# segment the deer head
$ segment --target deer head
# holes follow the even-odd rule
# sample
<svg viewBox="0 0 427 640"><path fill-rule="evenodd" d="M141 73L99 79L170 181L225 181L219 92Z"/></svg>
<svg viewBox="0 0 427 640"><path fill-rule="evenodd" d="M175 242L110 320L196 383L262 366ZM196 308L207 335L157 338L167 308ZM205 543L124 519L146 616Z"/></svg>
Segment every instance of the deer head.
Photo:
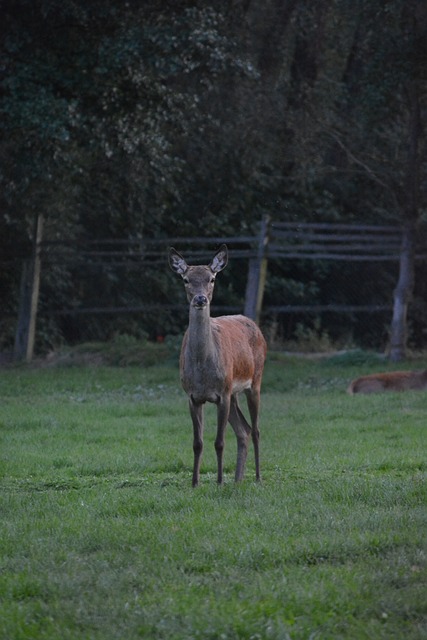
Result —
<svg viewBox="0 0 427 640"><path fill-rule="evenodd" d="M224 243L214 256L210 264L208 265L189 266L181 254L177 252L174 248L170 248L169 255L169 263L172 270L181 276L184 282L188 301L194 308L203 309L209 305L212 299L216 275L226 267L228 260L228 253L226 245Z"/></svg>

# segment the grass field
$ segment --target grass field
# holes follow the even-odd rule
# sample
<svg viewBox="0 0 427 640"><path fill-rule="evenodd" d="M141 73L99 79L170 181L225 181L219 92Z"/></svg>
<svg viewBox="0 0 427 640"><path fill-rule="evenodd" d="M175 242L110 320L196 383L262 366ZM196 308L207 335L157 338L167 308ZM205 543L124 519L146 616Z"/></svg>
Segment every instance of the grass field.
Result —
<svg viewBox="0 0 427 640"><path fill-rule="evenodd" d="M75 366L71 367L10 368L0 371L0 640L96 640L125 639L203 640L418 639L427 637L427 553L426 428L427 393L423 392L350 397L344 392L351 377L392 367L375 361L358 362L338 358L320 362L271 354L268 361L263 389L261 425L261 485L254 482L253 456L249 456L245 482L237 487L233 481L236 447L231 428L228 433L225 458L226 482L221 488L215 484L214 407L208 407L201 486L191 489L192 435L186 400L179 386L177 366L170 364L142 367ZM405 368L427 366L424 359Z"/></svg>

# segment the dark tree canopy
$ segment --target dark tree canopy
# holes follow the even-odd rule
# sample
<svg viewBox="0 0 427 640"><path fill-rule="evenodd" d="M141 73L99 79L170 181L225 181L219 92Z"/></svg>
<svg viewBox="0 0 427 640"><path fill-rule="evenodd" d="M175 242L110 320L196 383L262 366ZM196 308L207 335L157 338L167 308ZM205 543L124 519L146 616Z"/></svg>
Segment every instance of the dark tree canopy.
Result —
<svg viewBox="0 0 427 640"><path fill-rule="evenodd" d="M426 180L427 10L424 0L390 0L378 3L367 0L267 0L263 3L253 0L119 2L115 0L0 0L2 57L0 171L0 248L6 261L28 256L35 214L43 213L47 240L152 237L183 236L223 236L252 231L264 213L283 221L327 221L420 224L426 221ZM47 274L43 296L59 307L72 298L75 304L85 304L90 291L80 291L69 268L59 264ZM15 313L19 286L19 269L3 270L0 285L7 311ZM267 295L276 296L303 277L289 266L272 274ZM120 288L120 278L112 275L105 288L113 298L129 304L131 295ZM165 284L155 284L152 295L165 295ZM0 340L9 341L10 329L3 329ZM312 296L309 282L305 283L303 296Z"/></svg>

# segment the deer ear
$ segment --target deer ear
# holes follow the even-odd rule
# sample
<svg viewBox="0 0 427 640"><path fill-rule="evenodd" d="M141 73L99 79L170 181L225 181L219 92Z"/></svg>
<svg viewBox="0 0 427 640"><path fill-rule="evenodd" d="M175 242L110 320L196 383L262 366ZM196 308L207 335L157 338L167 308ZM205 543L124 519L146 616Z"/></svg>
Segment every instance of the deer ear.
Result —
<svg viewBox="0 0 427 640"><path fill-rule="evenodd" d="M217 273L225 268L228 262L228 251L227 247L224 243L215 255L209 267L213 273Z"/></svg>
<svg viewBox="0 0 427 640"><path fill-rule="evenodd" d="M188 269L188 266L184 258L172 247L169 250L169 264L172 270L182 276L185 274Z"/></svg>

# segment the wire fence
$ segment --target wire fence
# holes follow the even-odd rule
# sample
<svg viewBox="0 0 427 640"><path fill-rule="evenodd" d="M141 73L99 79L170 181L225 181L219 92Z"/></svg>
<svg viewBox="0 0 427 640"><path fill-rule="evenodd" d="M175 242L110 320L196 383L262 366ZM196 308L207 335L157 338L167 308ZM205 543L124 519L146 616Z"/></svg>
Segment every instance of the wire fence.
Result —
<svg viewBox="0 0 427 640"><path fill-rule="evenodd" d="M300 324L312 325L315 320L334 334L342 329L366 341L379 339L387 330L393 305L393 292L398 277L402 232L400 227L388 226L270 222L265 218L257 234L226 237L98 239L63 241L46 241L40 229L36 234L32 259L23 262L19 308L18 329L28 355L28 328L37 312L46 325L60 322L63 331L84 337L86 332L77 325L100 325L100 317L108 326L108 318L138 315L150 335L175 333L185 326L187 309L181 286L169 271L167 261L168 247L173 246L183 253L189 263L208 263L217 247L224 243L229 247L230 266L221 276L222 283L216 289L213 313L244 313L264 324L274 326L283 339L289 338ZM416 289L410 318L421 337L425 331L425 292L423 286L427 256L425 236L419 234L416 254ZM34 300L34 288L40 288L40 301ZM39 283L34 281L38 269ZM10 268L4 261L3 268Z"/></svg>

